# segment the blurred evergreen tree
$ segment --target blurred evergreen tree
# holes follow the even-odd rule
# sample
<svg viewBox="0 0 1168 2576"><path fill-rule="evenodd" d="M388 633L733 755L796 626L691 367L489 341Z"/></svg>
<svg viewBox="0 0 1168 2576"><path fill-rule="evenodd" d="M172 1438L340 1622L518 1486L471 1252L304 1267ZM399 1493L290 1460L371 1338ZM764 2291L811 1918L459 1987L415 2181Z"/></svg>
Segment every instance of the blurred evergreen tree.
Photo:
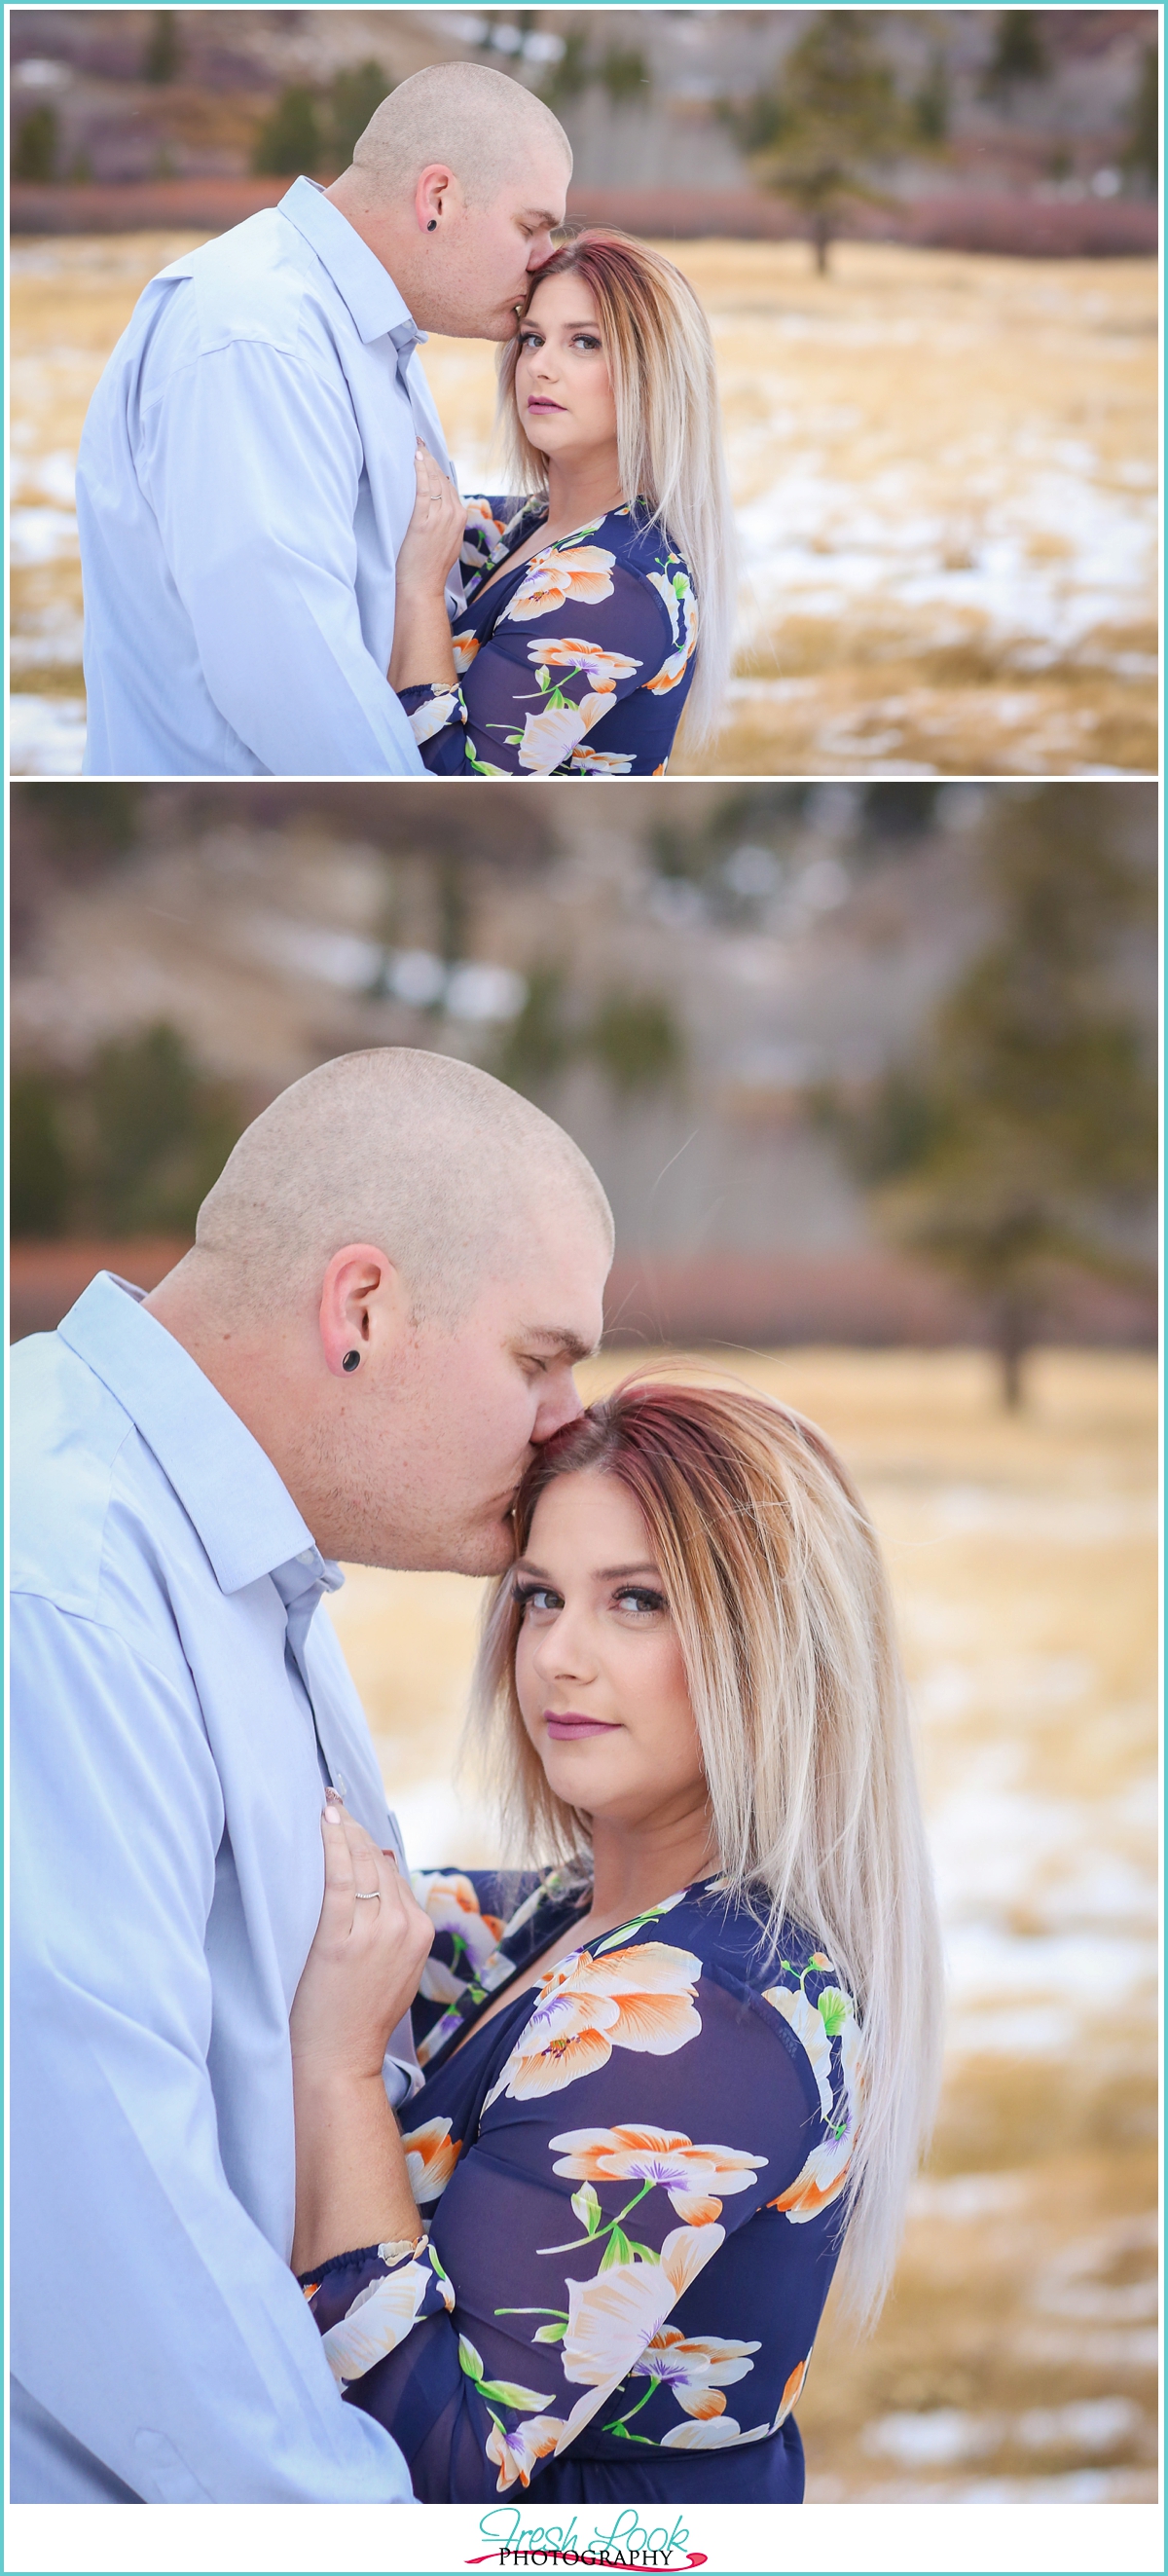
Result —
<svg viewBox="0 0 1168 2576"><path fill-rule="evenodd" d="M1128 138L1123 155L1123 165L1133 176L1143 179L1153 191L1157 188L1159 176L1159 82L1157 49L1150 45L1144 52L1140 75L1131 106Z"/></svg>
<svg viewBox="0 0 1168 2576"><path fill-rule="evenodd" d="M599 63L596 76L606 91L613 108L644 102L651 89L651 79L648 64L642 52L638 48L613 46L605 52Z"/></svg>
<svg viewBox="0 0 1168 2576"><path fill-rule="evenodd" d="M9 1204L11 1233L14 1238L49 1238L59 1235L65 1228L74 1179L63 1119L60 1078L38 1069L14 1070L10 1086Z"/></svg>
<svg viewBox="0 0 1168 2576"><path fill-rule="evenodd" d="M911 101L912 122L917 140L927 147L938 148L948 140L952 106L950 82L945 52L939 47L934 47L923 81Z"/></svg>
<svg viewBox="0 0 1168 2576"><path fill-rule="evenodd" d="M1148 1036L1117 985L1116 953L1124 934L1151 925L1155 886L1127 857L1096 794L1078 785L1042 788L998 815L987 849L987 875L998 915L998 933L945 1002L916 1061L892 1073L859 1110L838 1099L825 1103L858 1178L874 1191L877 1213L891 1239L948 1269L988 1306L1008 1405L1021 1401L1021 1367L1068 1269L1131 1282L1149 1275L1123 1241L1154 1199L1157 1149L1156 1090Z"/></svg>
<svg viewBox="0 0 1168 2576"><path fill-rule="evenodd" d="M116 1235L152 1231L184 1231L193 1226L199 1204L221 1169L245 1122L229 1087L209 1080L198 1069L177 1029L162 1021L125 1042L110 1042L98 1050L79 1097L87 1134L84 1194L91 1223Z"/></svg>
<svg viewBox="0 0 1168 2576"><path fill-rule="evenodd" d="M396 85L379 63L370 58L353 68L339 72L333 80L329 96L328 144L330 157L338 172L350 166L355 146L377 109Z"/></svg>
<svg viewBox="0 0 1168 2576"><path fill-rule="evenodd" d="M540 1102L567 1069L576 1051L577 1040L569 1024L568 979L561 965L546 960L528 969L526 998L521 1012L506 1028L490 1068L499 1079L525 1096Z"/></svg>
<svg viewBox="0 0 1168 2576"><path fill-rule="evenodd" d="M669 1000L662 994L611 986L601 995L593 1020L583 1036L582 1049L599 1068L618 1097L676 1087L687 1059L683 1032Z"/></svg>
<svg viewBox="0 0 1168 2576"><path fill-rule="evenodd" d="M316 102L312 91L302 86L286 87L269 117L262 123L253 149L252 168L256 175L292 176L313 173L321 159L323 146Z"/></svg>
<svg viewBox="0 0 1168 2576"><path fill-rule="evenodd" d="M756 97L745 111L726 110L760 182L798 205L807 218L818 272L827 272L829 247L848 203L888 201L868 177L872 167L901 149L911 134L911 122L879 43L875 10L828 10L814 20L789 53L772 88Z"/></svg>
<svg viewBox="0 0 1168 2576"><path fill-rule="evenodd" d="M56 174L59 140L58 119L51 105L43 104L24 118L17 130L12 151L12 177L16 182L49 184Z"/></svg>
<svg viewBox="0 0 1168 2576"><path fill-rule="evenodd" d="M177 78L182 57L175 12L161 9L153 14L151 29L144 52L142 70L143 78L148 82L160 85L169 84Z"/></svg>
<svg viewBox="0 0 1168 2576"><path fill-rule="evenodd" d="M994 50L982 81L983 94L994 95L1007 91L1016 83L1040 79L1047 70L1047 58L1041 24L1042 13L1024 9L1007 8L999 13L995 33Z"/></svg>
<svg viewBox="0 0 1168 2576"><path fill-rule="evenodd" d="M568 27L563 36L564 49L558 61L549 68L540 92L546 103L556 111L570 104L588 88L593 77L587 32L578 27Z"/></svg>

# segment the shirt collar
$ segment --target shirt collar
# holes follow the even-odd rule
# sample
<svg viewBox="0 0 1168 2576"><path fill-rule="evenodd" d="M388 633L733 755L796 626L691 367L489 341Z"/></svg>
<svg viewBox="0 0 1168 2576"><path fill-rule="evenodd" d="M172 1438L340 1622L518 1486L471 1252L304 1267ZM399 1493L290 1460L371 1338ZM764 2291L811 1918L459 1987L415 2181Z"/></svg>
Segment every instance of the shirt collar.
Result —
<svg viewBox="0 0 1168 2576"><path fill-rule="evenodd" d="M231 1594L277 1569L287 1570L281 1596L287 1598L288 1577L302 1567L302 1583L334 1590L342 1579L338 1570L320 1554L300 1513L265 1451L183 1346L141 1304L145 1292L105 1271L93 1280L59 1326L59 1334L123 1406L165 1473L193 1524L224 1593Z"/></svg>
<svg viewBox="0 0 1168 2576"><path fill-rule="evenodd" d="M317 255L346 304L363 343L392 334L399 349L404 325L417 345L428 335L418 330L401 295L382 263L318 184L301 175L279 203L278 209L297 229Z"/></svg>

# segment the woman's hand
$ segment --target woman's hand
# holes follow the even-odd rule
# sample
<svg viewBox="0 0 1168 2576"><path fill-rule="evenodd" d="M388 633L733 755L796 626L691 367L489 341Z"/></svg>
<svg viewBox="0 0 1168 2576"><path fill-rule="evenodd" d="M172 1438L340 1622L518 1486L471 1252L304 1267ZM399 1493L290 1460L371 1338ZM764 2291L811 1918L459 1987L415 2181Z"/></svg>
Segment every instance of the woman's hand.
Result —
<svg viewBox="0 0 1168 2576"><path fill-rule="evenodd" d="M344 2085L379 2078L389 2037L412 2001L433 1939L433 1925L390 1855L379 1850L364 1829L330 1798L322 1822L325 1857L325 1887L320 1919L292 2006L291 2033L294 2073Z"/></svg>
<svg viewBox="0 0 1168 2576"><path fill-rule="evenodd" d="M291 2017L296 2160L296 2203L292 2266L300 2275L343 2251L386 2241L413 2243L422 2231L399 2134L384 2086L381 2070L389 2037L414 1996L434 1930L395 1864L337 1802L330 1800L321 1823L325 1849L325 1890L320 1919L294 2000Z"/></svg>
<svg viewBox="0 0 1168 2576"><path fill-rule="evenodd" d="M448 576L459 555L465 530L465 507L452 481L443 472L420 439L415 450L416 497L414 507L397 559L396 576L399 591L423 596L443 593Z"/></svg>

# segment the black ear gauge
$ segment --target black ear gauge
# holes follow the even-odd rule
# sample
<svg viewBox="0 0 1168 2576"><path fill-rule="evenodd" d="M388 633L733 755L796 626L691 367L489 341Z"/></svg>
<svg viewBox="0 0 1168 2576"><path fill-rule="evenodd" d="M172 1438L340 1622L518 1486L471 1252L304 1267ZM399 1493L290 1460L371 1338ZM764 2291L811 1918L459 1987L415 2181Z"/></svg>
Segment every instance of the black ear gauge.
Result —
<svg viewBox="0 0 1168 2576"><path fill-rule="evenodd" d="M342 1366L346 1373L350 1373L360 1366L360 1352L355 1349L351 1349L343 1355Z"/></svg>
<svg viewBox="0 0 1168 2576"><path fill-rule="evenodd" d="M431 232L437 228L437 218L431 218L426 229Z"/></svg>

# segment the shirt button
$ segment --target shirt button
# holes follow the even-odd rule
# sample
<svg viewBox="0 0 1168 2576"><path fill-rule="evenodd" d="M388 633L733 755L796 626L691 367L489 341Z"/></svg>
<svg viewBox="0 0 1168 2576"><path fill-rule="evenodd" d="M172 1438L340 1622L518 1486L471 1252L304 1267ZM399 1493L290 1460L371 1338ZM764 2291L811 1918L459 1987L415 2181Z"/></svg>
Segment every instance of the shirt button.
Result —
<svg viewBox="0 0 1168 2576"><path fill-rule="evenodd" d="M312 1565L315 1561L317 1552L314 1546L298 1553L296 1561L307 1567Z"/></svg>

